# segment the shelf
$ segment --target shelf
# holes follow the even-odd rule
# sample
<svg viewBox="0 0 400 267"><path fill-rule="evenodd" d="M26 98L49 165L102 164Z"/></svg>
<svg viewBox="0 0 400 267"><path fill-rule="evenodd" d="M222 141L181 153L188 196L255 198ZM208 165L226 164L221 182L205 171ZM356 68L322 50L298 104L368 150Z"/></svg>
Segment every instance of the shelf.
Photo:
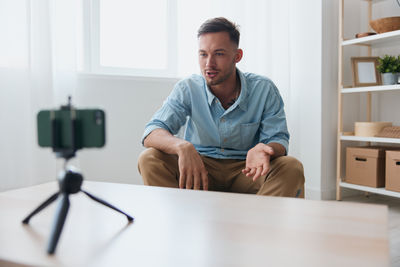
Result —
<svg viewBox="0 0 400 267"><path fill-rule="evenodd" d="M340 140L347 141L355 141L368 142L385 143L400 144L400 138L392 138L374 137L370 137L356 136L352 136L342 135L340 138Z"/></svg>
<svg viewBox="0 0 400 267"><path fill-rule="evenodd" d="M353 45L376 45L384 43L396 42L400 42L400 30L396 30L398 31L393 31L375 35L359 38L347 40L342 42L342 46Z"/></svg>
<svg viewBox="0 0 400 267"><path fill-rule="evenodd" d="M399 90L400 90L400 84L396 84L394 85L387 85L375 86L361 87L343 88L341 89L341 93L349 93L368 92L386 91Z"/></svg>
<svg viewBox="0 0 400 267"><path fill-rule="evenodd" d="M346 148L350 145L371 145L375 146L379 145L400 148L400 138L371 137L355 136L354 133L344 132L344 121L348 116L350 111L344 107L354 104L359 104L363 111L358 117L365 117L369 122L375 113L380 111L382 107L373 105L373 98L383 93L388 94L385 96L399 96L396 90L400 90L400 84L388 85L377 85L358 87L345 87L344 81L346 77L350 62L349 57L361 55L371 57L383 56L384 51L380 51L380 47L397 54L400 48L400 29L384 33L372 35L360 38L355 38L355 32L348 40L344 36L344 31L351 22L346 20L352 16L351 12L356 11L356 6L349 7L345 5L346 0L339 0L339 15L338 13L339 29L338 36L339 40L338 67L338 82L339 86L338 109L338 126L339 132L337 140L336 183L337 188L336 195L337 199L341 200L341 189L346 188L400 198L400 192L390 191L383 188L375 188L347 183L341 176L345 168ZM373 4L385 1L389 2L390 0L357 0L361 2L368 2L365 9L360 16L367 18L365 27L372 18L374 8ZM365 101L356 101L349 96L344 94L359 93ZM391 12L389 7L383 8L376 6L382 14ZM385 101L388 105L384 108L390 110L390 106L396 106L395 101ZM351 114L352 116L358 114Z"/></svg>
<svg viewBox="0 0 400 267"><path fill-rule="evenodd" d="M340 182L340 186L346 188L348 188L362 191L374 193L383 195L395 197L399 198L400 196L400 192L390 191L383 188L376 188L365 186L357 185L344 182Z"/></svg>
<svg viewBox="0 0 400 267"><path fill-rule="evenodd" d="M362 0L366 2L372 1L373 4L379 2L387 1L385 0Z"/></svg>

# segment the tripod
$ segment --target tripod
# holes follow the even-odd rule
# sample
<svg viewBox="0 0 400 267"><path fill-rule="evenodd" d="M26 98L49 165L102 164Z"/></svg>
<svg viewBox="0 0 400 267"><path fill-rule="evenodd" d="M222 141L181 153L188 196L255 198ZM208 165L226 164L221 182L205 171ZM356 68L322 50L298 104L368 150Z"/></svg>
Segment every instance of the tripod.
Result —
<svg viewBox="0 0 400 267"><path fill-rule="evenodd" d="M62 106L62 109L67 109L71 111L71 148L61 148L56 143L58 130L54 114L53 114L51 122L52 127L52 147L57 156L65 159L64 167L58 176L59 188L59 192L57 192L52 195L28 215L21 223L28 224L31 218L49 205L57 199L58 199L58 204L55 215L47 250L50 255L54 253L66 219L70 204L68 195L82 192L88 196L89 198L114 210L125 215L130 223L134 220L134 218L114 206L82 189L81 188L83 177L80 173L72 169L67 169L66 166L68 160L75 156L76 149L75 146L75 126L76 122L69 98L69 102L67 106Z"/></svg>

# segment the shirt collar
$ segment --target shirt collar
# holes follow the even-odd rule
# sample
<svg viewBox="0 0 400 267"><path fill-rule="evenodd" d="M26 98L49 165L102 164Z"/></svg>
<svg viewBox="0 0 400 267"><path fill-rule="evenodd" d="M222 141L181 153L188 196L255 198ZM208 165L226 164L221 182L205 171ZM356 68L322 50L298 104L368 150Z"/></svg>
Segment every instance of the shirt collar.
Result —
<svg viewBox="0 0 400 267"><path fill-rule="evenodd" d="M241 109L245 111L247 110L248 94L247 84L244 76L242 72L238 69L236 69L240 79L241 85L241 90L240 95L238 99L239 102L238 105ZM210 90L206 83L206 81L203 77L206 90L206 91L208 103L211 106L213 102L216 97Z"/></svg>
<svg viewBox="0 0 400 267"><path fill-rule="evenodd" d="M205 78L203 78L204 80L204 82L206 90L207 97L209 106L211 106L215 98L216 98L214 94L212 93L207 85Z"/></svg>
<svg viewBox="0 0 400 267"><path fill-rule="evenodd" d="M240 78L241 86L241 90L240 95L238 99L239 102L238 105L242 110L247 111L248 95L249 94L248 92L247 83L244 74L238 69L237 68L237 72Z"/></svg>

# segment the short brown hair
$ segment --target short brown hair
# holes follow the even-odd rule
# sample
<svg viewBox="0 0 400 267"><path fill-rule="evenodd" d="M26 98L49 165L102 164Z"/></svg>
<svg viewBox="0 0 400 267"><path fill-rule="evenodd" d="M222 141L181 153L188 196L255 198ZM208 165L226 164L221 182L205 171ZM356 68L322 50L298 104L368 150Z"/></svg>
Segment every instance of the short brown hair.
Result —
<svg viewBox="0 0 400 267"><path fill-rule="evenodd" d="M239 26L223 17L219 17L215 18L209 19L202 24L199 29L197 37L199 38L202 35L208 33L222 32L226 32L228 33L231 40L232 41L238 46L239 44L240 34L239 29L238 31Z"/></svg>

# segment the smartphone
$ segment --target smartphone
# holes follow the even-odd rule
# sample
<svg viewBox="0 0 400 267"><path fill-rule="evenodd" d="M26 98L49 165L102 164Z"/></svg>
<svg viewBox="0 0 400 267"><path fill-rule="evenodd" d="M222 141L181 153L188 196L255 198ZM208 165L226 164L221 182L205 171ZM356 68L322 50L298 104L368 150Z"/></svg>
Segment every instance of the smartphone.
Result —
<svg viewBox="0 0 400 267"><path fill-rule="evenodd" d="M99 147L104 147L106 138L105 133L105 114L103 110L99 109L75 109L74 111L61 109L59 110L42 110L37 115L37 123L38 143L40 147L54 147L60 149L75 149ZM72 112L75 112L75 124L72 123ZM75 146L73 148L73 134ZM52 116L55 120L52 122Z"/></svg>

